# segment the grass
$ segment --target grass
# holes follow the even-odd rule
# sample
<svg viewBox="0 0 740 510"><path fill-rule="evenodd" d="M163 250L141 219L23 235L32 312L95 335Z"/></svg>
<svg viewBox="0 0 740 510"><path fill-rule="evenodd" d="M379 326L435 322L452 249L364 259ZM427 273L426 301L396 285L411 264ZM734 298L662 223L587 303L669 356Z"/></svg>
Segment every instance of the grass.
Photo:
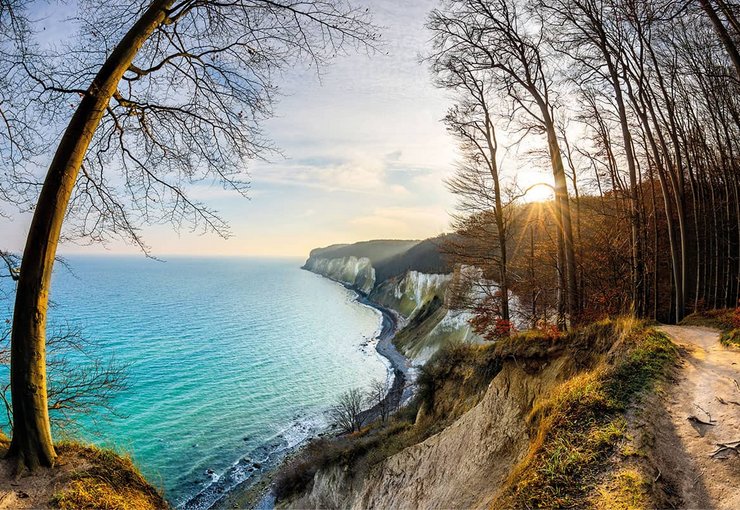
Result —
<svg viewBox="0 0 740 510"><path fill-rule="evenodd" d="M615 467L610 464L615 457L640 458L638 449L630 443L630 424L625 415L674 366L678 351L665 335L635 319L603 320L563 335L529 331L495 343L483 345L453 345L440 350L422 370L418 380L419 388L415 404L403 410L384 426L374 424L353 436L320 440L306 449L288 464L277 477L276 494L280 501L308 489L316 472L329 467L340 467L349 480L362 477L370 468L405 448L421 442L441 430L477 404L505 363L513 363L527 372L535 374L556 359L567 360L569 378L539 398L526 419L532 440L528 454L515 468L502 491L500 506L508 508L559 508L593 506L606 509L648 508L640 470L622 465Z"/></svg>
<svg viewBox="0 0 740 510"><path fill-rule="evenodd" d="M105 510L157 510L170 508L168 504L161 494L145 479L129 456L122 456L111 450L71 441L62 441L55 445L58 467L67 466L71 467L69 475L65 475L59 482L61 488L53 495L48 503L51 507L66 510L88 509ZM0 430L0 455L4 455L10 444L8 437Z"/></svg>
<svg viewBox="0 0 740 510"><path fill-rule="evenodd" d="M622 468L613 473L603 485L597 488L597 493L593 501L593 508L600 510L640 510L651 507L648 488L651 481L640 470L632 468Z"/></svg>
<svg viewBox="0 0 740 510"><path fill-rule="evenodd" d="M609 472L611 457L627 439L627 425L624 413L632 406L665 375L676 359L678 352L668 338L656 330L633 323L631 329L623 329L620 338L604 359L592 369L584 371L564 382L551 394L536 403L528 418L528 423L535 436L527 456L514 471L504 492L504 506L520 508L569 508L595 505L602 508L633 508L619 503L608 507L607 502L638 502L636 508L645 508L637 496L636 483L629 473L605 480L603 475Z"/></svg>
<svg viewBox="0 0 740 510"><path fill-rule="evenodd" d="M124 510L143 510L168 508L168 504L159 492L152 487L143 477L129 457L120 455L109 450L67 441L56 444L56 450L61 459L77 456L85 460L89 466L74 473L66 486L54 495L51 502L53 506L64 510L81 509Z"/></svg>
<svg viewBox="0 0 740 510"><path fill-rule="evenodd" d="M490 382L501 369L500 357L491 345L453 344L441 349L424 367L417 382L420 389L414 402L397 413L385 424L377 422L352 435L330 438L323 438L312 442L282 467L276 476L273 488L278 501L285 500L309 488L315 474L322 469L338 466L345 468L348 476L359 476L368 469L407 447L417 444L441 430L479 402Z"/></svg>
<svg viewBox="0 0 740 510"><path fill-rule="evenodd" d="M710 327L721 330L720 341L724 346L740 347L740 308L725 308L692 313L686 317L681 322L682 325L686 325Z"/></svg>

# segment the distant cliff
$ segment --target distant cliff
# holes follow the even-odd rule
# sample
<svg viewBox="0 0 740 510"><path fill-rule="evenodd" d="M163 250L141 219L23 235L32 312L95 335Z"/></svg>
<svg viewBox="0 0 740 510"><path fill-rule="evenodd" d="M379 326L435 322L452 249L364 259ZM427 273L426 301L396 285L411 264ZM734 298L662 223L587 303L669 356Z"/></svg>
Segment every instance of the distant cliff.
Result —
<svg viewBox="0 0 740 510"><path fill-rule="evenodd" d="M393 240L379 240L331 246L312 250L303 268L347 285L367 296L372 301L397 313L404 327L398 334L395 342L400 351L413 360L415 364L422 364L441 347L449 343L464 342L476 342L481 340L470 331L466 313L450 309L449 283L454 279L453 269L446 260L442 249L446 235L421 241Z"/></svg>

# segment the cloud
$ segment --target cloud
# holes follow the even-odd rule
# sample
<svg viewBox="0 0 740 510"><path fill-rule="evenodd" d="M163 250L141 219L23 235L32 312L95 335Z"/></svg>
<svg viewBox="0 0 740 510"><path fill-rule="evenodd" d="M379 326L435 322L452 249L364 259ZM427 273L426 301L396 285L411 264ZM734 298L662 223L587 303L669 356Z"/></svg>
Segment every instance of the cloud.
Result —
<svg viewBox="0 0 740 510"><path fill-rule="evenodd" d="M395 185L390 185L388 189L393 195L400 196L406 196L410 195L410 193L408 189L402 185L398 184L393 184Z"/></svg>
<svg viewBox="0 0 740 510"><path fill-rule="evenodd" d="M373 237L392 236L406 237L411 236L418 237L419 232L426 236L431 236L441 233L448 227L449 217L445 210L437 207L413 207L391 206L373 210L370 214L361 215L350 219L348 223L354 228L360 228L378 233Z"/></svg>
<svg viewBox="0 0 740 510"><path fill-rule="evenodd" d="M402 160L402 152L398 150L381 156L376 156L365 154L348 154L344 157L310 157L298 160L287 160L281 163L274 163L267 166L261 166L252 173L254 181L307 187L339 192L388 194L400 197L407 196L411 193L405 184L396 181L405 180L418 173L430 173L429 169L421 169L412 164L407 168Z"/></svg>

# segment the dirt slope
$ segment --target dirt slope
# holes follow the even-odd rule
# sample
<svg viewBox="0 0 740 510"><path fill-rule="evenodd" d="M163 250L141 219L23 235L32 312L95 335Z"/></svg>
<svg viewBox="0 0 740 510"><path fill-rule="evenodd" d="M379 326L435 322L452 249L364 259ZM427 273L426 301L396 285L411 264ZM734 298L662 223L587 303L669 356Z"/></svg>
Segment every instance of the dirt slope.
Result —
<svg viewBox="0 0 740 510"><path fill-rule="evenodd" d="M492 382L481 402L446 429L418 444L407 448L385 460L363 479L348 479L346 470L340 467L324 470L316 475L312 488L304 497L288 504L293 508L351 508L357 510L376 508L411 509L490 508L497 491L516 464L526 454L530 440L526 430L526 418L535 399L555 386L571 373L569 360L562 357L534 374L529 374L522 368L513 363L507 365Z"/></svg>
<svg viewBox="0 0 740 510"><path fill-rule="evenodd" d="M671 476L685 508L740 509L740 455L736 450L725 449L718 452L718 444L740 445L740 351L727 349L719 343L719 331L708 328L687 326L661 326L662 330L684 349L684 359L677 382L668 388L665 397L665 424L656 440L656 449L666 456L666 464L672 471Z"/></svg>

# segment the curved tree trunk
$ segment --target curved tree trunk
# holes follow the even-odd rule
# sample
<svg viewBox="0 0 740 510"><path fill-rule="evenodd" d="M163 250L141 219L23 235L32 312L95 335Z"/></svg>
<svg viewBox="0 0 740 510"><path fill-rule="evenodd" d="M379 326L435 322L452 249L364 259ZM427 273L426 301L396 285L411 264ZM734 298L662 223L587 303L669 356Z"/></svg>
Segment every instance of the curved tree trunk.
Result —
<svg viewBox="0 0 740 510"><path fill-rule="evenodd" d="M45 348L46 318L52 271L61 230L70 197L86 152L101 119L123 75L146 40L167 18L167 11L175 0L154 0L140 18L126 34L102 66L76 110L60 142L45 179L29 232L22 261L16 297L11 339L11 385L14 425L12 440L8 455L19 459L19 468L35 469L40 466L52 466L55 458L48 413Z"/></svg>

